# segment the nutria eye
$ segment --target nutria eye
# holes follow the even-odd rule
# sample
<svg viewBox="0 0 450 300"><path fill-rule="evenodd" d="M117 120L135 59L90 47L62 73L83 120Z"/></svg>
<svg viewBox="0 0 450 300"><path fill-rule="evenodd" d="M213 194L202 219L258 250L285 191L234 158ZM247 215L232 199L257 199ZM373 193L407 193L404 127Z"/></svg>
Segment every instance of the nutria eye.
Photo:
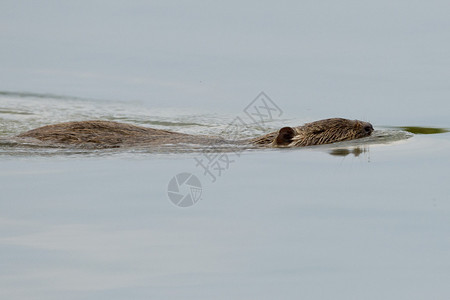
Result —
<svg viewBox="0 0 450 300"><path fill-rule="evenodd" d="M368 125L364 127L364 131L367 133L369 133L373 131L373 130L372 126Z"/></svg>

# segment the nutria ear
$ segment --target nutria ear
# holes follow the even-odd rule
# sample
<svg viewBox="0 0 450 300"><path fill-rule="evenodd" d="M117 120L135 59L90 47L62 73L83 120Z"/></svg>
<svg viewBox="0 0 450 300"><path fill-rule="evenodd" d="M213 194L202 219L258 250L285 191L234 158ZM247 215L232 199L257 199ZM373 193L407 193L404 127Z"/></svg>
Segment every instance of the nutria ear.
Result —
<svg viewBox="0 0 450 300"><path fill-rule="evenodd" d="M294 129L290 127L284 127L279 130L278 135L275 140L277 145L287 145L291 143L292 141L293 136L294 138L295 133Z"/></svg>

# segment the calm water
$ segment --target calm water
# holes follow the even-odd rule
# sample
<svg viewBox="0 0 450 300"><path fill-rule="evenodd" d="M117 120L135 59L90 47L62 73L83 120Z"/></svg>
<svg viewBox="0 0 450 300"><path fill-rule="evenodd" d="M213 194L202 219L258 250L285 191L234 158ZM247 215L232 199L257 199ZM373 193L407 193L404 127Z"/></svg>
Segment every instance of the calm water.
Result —
<svg viewBox="0 0 450 300"><path fill-rule="evenodd" d="M413 2L294 2L282 4L228 2L224 4L197 2L96 1L91 3L42 1L38 4L2 0L0 7L0 238L0 297L6 299L446 299L450 298L450 192L449 188L450 150L450 77L449 6L445 1ZM342 144L290 150L261 150L227 154L228 166L213 178L197 164L206 159L202 151L153 151L145 149L91 151L40 147L15 143L13 136L37 126L71 120L105 119L195 134L212 134L224 131L237 116L249 120L243 110L263 89L283 112L265 124L265 131L328 117L356 118L372 122L377 132L373 138ZM195 175L201 184L200 200L188 208L179 208L168 199L169 181L181 172ZM240 137L254 136L266 132L254 124L242 129ZM190 192L185 186L181 186L179 194Z"/></svg>

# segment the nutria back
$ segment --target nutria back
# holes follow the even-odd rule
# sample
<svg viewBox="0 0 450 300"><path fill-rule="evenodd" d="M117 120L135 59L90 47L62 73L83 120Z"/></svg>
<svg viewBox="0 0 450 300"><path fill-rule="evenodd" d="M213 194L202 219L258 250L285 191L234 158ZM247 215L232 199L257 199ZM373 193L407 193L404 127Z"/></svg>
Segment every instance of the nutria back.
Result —
<svg viewBox="0 0 450 300"><path fill-rule="evenodd" d="M39 140L51 145L70 145L89 148L102 148L129 147L141 145L157 145L178 144L182 143L208 145L223 144L247 144L254 147L298 147L325 144L360 138L368 136L374 131L371 124L363 121L338 118L332 118L309 123L298 127L284 127L279 130L257 138L237 141L227 141L219 137L200 135L193 135L132 125L118 122L94 120L90 121L68 122L40 127L20 134L19 138L31 138Z"/></svg>
<svg viewBox="0 0 450 300"><path fill-rule="evenodd" d="M18 136L20 138L32 138L55 145L69 145L80 146L88 148L112 148L126 146L151 145L173 144L182 143L211 143L213 139L206 136L196 136L164 130L149 128L111 121L105 121L96 120L92 121L67 122L40 127L23 133Z"/></svg>

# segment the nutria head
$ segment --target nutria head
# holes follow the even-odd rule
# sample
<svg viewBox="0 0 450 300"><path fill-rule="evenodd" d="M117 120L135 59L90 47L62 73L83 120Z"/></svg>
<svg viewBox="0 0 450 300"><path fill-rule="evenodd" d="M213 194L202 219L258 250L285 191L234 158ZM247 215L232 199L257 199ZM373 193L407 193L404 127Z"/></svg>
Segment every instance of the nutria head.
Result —
<svg viewBox="0 0 450 300"><path fill-rule="evenodd" d="M308 123L299 127L284 127L279 130L277 136L272 142L272 146L277 147L299 147L304 146L325 144L360 138L370 136L374 129L370 123L357 120L350 120L339 118L332 118Z"/></svg>

